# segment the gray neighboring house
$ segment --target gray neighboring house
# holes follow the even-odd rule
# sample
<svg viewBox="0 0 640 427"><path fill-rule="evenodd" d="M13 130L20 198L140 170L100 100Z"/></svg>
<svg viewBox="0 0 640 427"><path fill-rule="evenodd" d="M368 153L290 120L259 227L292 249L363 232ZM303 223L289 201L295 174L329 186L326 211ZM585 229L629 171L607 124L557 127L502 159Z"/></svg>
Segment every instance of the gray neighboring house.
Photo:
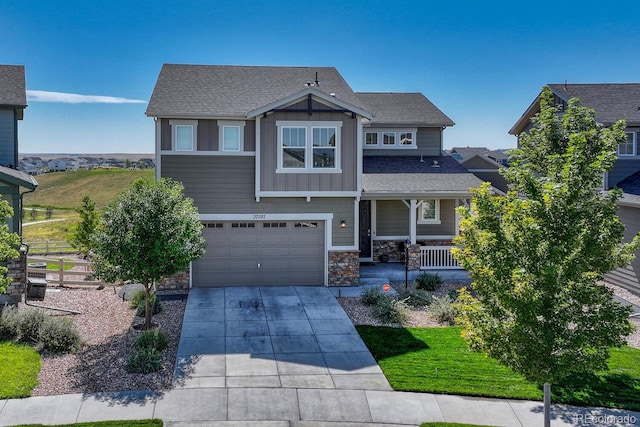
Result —
<svg viewBox="0 0 640 427"><path fill-rule="evenodd" d="M603 176L603 186L605 190L618 187L624 191L624 198L618 202L618 214L626 229L626 239L628 240L640 230L640 83L630 83L626 84L550 84L556 104L564 111L570 98L579 98L582 105L594 109L596 113L596 120L608 127L620 119L626 120L627 141L618 146L618 158L614 164L612 170ZM605 276L606 281L627 288L640 296L640 254L639 252L631 266L613 271ZM540 94L533 102L511 129L509 133L517 136L531 128L530 120L539 110Z"/></svg>
<svg viewBox="0 0 640 427"><path fill-rule="evenodd" d="M508 157L504 152L496 150L490 150L485 147L453 147L450 151L452 157L465 167L469 171L484 181L490 182L492 186L505 195L508 190L508 184L504 177L499 173L500 169L508 166Z"/></svg>
<svg viewBox="0 0 640 427"><path fill-rule="evenodd" d="M18 121L23 119L24 111L27 106L26 99L25 67L17 65L0 65L0 194L4 199L8 200L14 211L13 218L9 220L9 231L21 234L22 230L21 212L22 206L22 195L26 192L34 191L38 185L37 181L27 173L17 170L18 162Z"/></svg>
<svg viewBox="0 0 640 427"><path fill-rule="evenodd" d="M411 269L423 268L421 253L423 245L449 246L458 229L455 207L468 201L470 188L482 182L442 152L443 130L454 123L420 93L355 93L334 67L285 67L164 64L145 113L156 122L156 176L180 180L198 208L208 244L206 255L192 264L190 281L194 287L248 285L358 285L360 261L400 260L407 239Z"/></svg>

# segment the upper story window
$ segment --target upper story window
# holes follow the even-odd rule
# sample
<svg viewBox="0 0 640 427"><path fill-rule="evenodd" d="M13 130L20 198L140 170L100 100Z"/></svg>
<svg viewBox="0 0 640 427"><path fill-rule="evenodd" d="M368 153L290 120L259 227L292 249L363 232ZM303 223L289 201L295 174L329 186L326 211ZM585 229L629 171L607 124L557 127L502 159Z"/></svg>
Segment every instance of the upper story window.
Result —
<svg viewBox="0 0 640 427"><path fill-rule="evenodd" d="M634 156L637 154L636 149L637 132L626 132L627 141L618 145L618 156Z"/></svg>
<svg viewBox="0 0 640 427"><path fill-rule="evenodd" d="M278 172L288 172L292 173L299 172L307 173L312 172L340 172L340 160L339 155L341 122L314 122L292 121L280 121L276 123L278 130Z"/></svg>
<svg viewBox="0 0 640 427"><path fill-rule="evenodd" d="M172 146L175 151L194 151L196 145L197 121L170 120L170 124L172 128L172 139L173 143Z"/></svg>
<svg viewBox="0 0 640 427"><path fill-rule="evenodd" d="M436 199L424 199L426 200L421 200L418 206L418 224L440 224L440 200Z"/></svg>
<svg viewBox="0 0 640 427"><path fill-rule="evenodd" d="M417 129L388 130L378 129L367 129L365 132L365 148L402 149L410 149L417 148L415 141L416 141L416 137Z"/></svg>
<svg viewBox="0 0 640 427"><path fill-rule="evenodd" d="M244 135L244 122L236 122L218 121L219 131L219 137L220 151L231 152L239 152L243 151Z"/></svg>

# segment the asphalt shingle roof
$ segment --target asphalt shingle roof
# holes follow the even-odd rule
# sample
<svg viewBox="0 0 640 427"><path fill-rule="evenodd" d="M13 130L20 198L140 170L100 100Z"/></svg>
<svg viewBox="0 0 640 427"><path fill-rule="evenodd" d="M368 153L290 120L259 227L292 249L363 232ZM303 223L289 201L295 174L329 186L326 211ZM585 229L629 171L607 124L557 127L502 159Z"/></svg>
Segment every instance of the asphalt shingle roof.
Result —
<svg viewBox="0 0 640 427"><path fill-rule="evenodd" d="M218 116L241 117L251 111L306 89L308 83L314 83L314 88L328 94L335 94L336 98L358 107L362 104L351 88L334 67L297 67L202 65L163 64L146 112L147 116L160 116L169 117L173 116L212 117ZM316 72L319 84L315 86Z"/></svg>
<svg viewBox="0 0 640 427"><path fill-rule="evenodd" d="M24 172L11 168L0 166L0 181L2 181L21 186L25 188L31 189L35 189L38 185L38 183L34 177Z"/></svg>
<svg viewBox="0 0 640 427"><path fill-rule="evenodd" d="M357 95L365 109L374 113L374 117L369 126L393 124L394 125L433 126L453 126L454 122L421 93L386 93L358 92Z"/></svg>
<svg viewBox="0 0 640 427"><path fill-rule="evenodd" d="M436 193L441 194L467 194L470 187L478 187L483 181L467 171L462 165L449 156L426 156L421 159L419 156L366 156L363 160L363 193L368 194L400 194L415 195ZM433 167L436 160L438 167Z"/></svg>
<svg viewBox="0 0 640 427"><path fill-rule="evenodd" d="M24 66L20 65L0 65L0 105L8 106L27 107L26 95L25 72Z"/></svg>
<svg viewBox="0 0 640 427"><path fill-rule="evenodd" d="M617 186L624 191L624 193L640 196L640 171L639 171L619 182Z"/></svg>

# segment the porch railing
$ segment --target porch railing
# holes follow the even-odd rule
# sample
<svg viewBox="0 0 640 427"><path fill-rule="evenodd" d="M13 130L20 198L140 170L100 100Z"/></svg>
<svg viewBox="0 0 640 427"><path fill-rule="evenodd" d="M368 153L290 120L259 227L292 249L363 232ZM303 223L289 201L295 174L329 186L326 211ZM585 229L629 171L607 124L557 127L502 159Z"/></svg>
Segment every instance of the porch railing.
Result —
<svg viewBox="0 0 640 427"><path fill-rule="evenodd" d="M435 269L463 269L451 253L451 248L454 246L420 246L420 269L424 270Z"/></svg>

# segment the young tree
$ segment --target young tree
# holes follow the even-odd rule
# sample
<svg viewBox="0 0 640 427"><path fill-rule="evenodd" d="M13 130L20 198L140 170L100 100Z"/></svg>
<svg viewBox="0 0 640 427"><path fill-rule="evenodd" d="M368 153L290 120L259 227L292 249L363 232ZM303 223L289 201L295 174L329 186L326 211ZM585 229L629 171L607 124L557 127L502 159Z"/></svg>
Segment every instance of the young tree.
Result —
<svg viewBox="0 0 640 427"><path fill-rule="evenodd" d="M19 256L18 248L20 244L20 236L16 233L9 233L9 229L7 221L13 216L13 210L7 201L3 199L0 199L0 280L0 295L6 292L8 286L12 283L13 279L7 276L8 269L4 264L5 261Z"/></svg>
<svg viewBox="0 0 640 427"><path fill-rule="evenodd" d="M81 221L77 224L70 240L71 245L82 253L83 253L86 258L92 250L94 236L99 226L99 215L95 208L95 202L88 196L84 196L82 200L83 206L75 211L80 215Z"/></svg>
<svg viewBox="0 0 640 427"><path fill-rule="evenodd" d="M156 181L139 179L133 182L129 190L119 195L117 199L106 208L101 219L101 227L98 232L94 247L95 256L94 261L97 276L109 282L130 280L139 282L145 285L146 302L145 319L145 329L149 329L151 325L150 294L156 282L186 269L190 262L200 257L204 252L205 241L202 235L202 225L192 200L183 196L183 185L167 178Z"/></svg>
<svg viewBox="0 0 640 427"><path fill-rule="evenodd" d="M550 385L574 373L583 373L606 369L610 348L623 345L632 328L628 318L629 310L612 301L612 291L600 282L604 273L629 263L639 243L639 235L632 243L622 244L624 229L616 214L616 202L621 194L617 189L603 195L599 190L603 173L609 170L616 159L616 146L626 139L623 120L606 129L596 122L594 110L580 106L578 99L572 99L562 117L554 105L551 90L543 88L540 113L533 119L534 126L528 134L521 135L520 148L512 151L509 168L503 174L512 187L506 197L492 196L488 183L472 191L473 200L471 210L460 208L461 233L455 242L461 247L453 251L461 265L469 271L478 298L462 292L460 306L463 335L472 349L486 353L533 381L545 385L545 426L549 421Z"/></svg>

